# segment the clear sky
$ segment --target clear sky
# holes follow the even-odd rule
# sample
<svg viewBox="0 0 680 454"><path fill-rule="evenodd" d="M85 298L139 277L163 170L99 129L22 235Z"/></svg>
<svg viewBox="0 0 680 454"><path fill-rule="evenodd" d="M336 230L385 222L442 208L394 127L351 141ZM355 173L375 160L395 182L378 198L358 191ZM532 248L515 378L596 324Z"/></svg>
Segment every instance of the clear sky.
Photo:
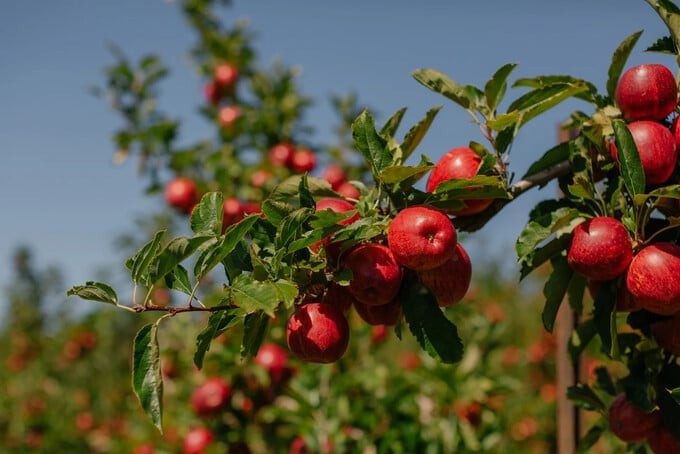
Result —
<svg viewBox="0 0 680 454"><path fill-rule="evenodd" d="M145 197L133 161L121 166L113 165L110 135L120 122L104 103L88 94L87 88L104 80L101 67L113 61L106 44L115 43L134 58L151 51L160 54L173 72L162 86L162 110L185 121L181 140L189 142L213 132L196 113L202 94L202 83L187 61L186 53L194 39L175 4L159 0L51 1L26 0L3 3L0 23L0 285L8 283L11 251L18 243L34 247L38 264L60 263L68 285L94 278L94 268L116 261L111 239L131 226L133 217L157 210L162 199ZM590 80L603 90L612 51L625 36L639 29L646 29L629 63L662 62L675 70L671 58L641 51L667 31L643 0L576 0L568 2L529 0L475 2L471 1L430 0L422 2L385 0L329 2L294 0L235 0L234 7L222 11L225 19L250 18L262 64L277 59L305 68L300 83L304 92L319 100L307 118L317 129L319 142L331 141L333 119L327 96L355 90L362 102L376 109L380 120L404 105L410 107L404 124L416 123L428 108L441 103L445 106L419 150L435 159L451 148L482 138L463 110L414 82L409 73L418 67L433 67L451 75L457 82L483 85L494 70L507 61L520 63L511 79L542 74L570 74ZM504 210L492 223L465 243L474 258L497 256L512 264L514 240L525 222L531 204L554 193L551 188L527 194ZM523 130L513 150L512 169L521 174L536 157L556 143L556 126L572 109L588 107L575 100L533 122Z"/></svg>

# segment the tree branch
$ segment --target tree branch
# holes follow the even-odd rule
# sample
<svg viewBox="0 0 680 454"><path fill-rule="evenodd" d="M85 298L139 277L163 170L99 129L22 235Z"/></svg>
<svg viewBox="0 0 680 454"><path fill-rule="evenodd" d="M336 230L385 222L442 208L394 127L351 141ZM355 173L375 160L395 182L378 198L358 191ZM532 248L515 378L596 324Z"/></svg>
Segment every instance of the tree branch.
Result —
<svg viewBox="0 0 680 454"><path fill-rule="evenodd" d="M513 197L510 199L497 199L484 211L476 215L467 217L457 217L455 224L457 229L467 232L473 232L479 230L507 205L522 194L532 188L538 186L543 186L554 179L568 174L571 168L570 162L566 160L530 176L517 182L510 187L508 192Z"/></svg>
<svg viewBox="0 0 680 454"><path fill-rule="evenodd" d="M138 313L149 311L155 311L166 312L173 316L179 313L188 312L213 312L235 308L238 306L230 305L225 305L209 307L191 306L180 307L162 306L151 304L147 304L146 306L138 305L132 306L133 310Z"/></svg>

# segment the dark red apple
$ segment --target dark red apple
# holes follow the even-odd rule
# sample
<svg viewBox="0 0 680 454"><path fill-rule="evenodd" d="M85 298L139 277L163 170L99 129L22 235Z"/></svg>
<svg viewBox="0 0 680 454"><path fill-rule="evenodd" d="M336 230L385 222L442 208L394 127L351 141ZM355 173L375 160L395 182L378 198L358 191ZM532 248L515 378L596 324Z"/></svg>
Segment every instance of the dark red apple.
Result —
<svg viewBox="0 0 680 454"><path fill-rule="evenodd" d="M653 453L656 454L675 454L680 453L680 440L674 437L666 427L661 424L648 436L648 441Z"/></svg>
<svg viewBox="0 0 680 454"><path fill-rule="evenodd" d="M344 182L337 188L336 192L346 198L355 200L359 199L361 194L359 190L355 186L348 182Z"/></svg>
<svg viewBox="0 0 680 454"><path fill-rule="evenodd" d="M621 222L613 218L600 216L588 220L580 224L574 229L567 257L568 263L574 271L590 279L597 281L603 281L612 279L624 273L632 259L632 246L630 237L626 229Z"/></svg>
<svg viewBox="0 0 680 454"><path fill-rule="evenodd" d="M333 190L337 190L342 184L346 182L346 177L344 169L340 166L336 164L329 164L324 170L322 174L322 178L329 182Z"/></svg>
<svg viewBox="0 0 680 454"><path fill-rule="evenodd" d="M680 246L670 243L658 243L647 246L643 249L633 258L627 274L626 283L628 289L637 303L646 310L662 315L672 315L680 312Z"/></svg>
<svg viewBox="0 0 680 454"><path fill-rule="evenodd" d="M167 204L185 213L189 213L190 211L198 201L198 194L196 186L192 180L182 177L178 177L171 181L167 186L165 190L165 197Z"/></svg>
<svg viewBox="0 0 680 454"><path fill-rule="evenodd" d="M349 291L347 287L342 286L332 281L329 285L325 295L323 299L323 303L332 305L340 309L345 313L346 313L355 301L355 299Z"/></svg>
<svg viewBox="0 0 680 454"><path fill-rule="evenodd" d="M261 213L261 205L258 203L253 201L249 201L242 204L242 211L245 216L252 214Z"/></svg>
<svg viewBox="0 0 680 454"><path fill-rule="evenodd" d="M654 323L651 326L652 335L659 345L661 347L666 351L680 356L680 315L673 316L675 317Z"/></svg>
<svg viewBox="0 0 680 454"><path fill-rule="evenodd" d="M645 176L646 185L656 185L665 183L671 177L677 161L677 153L674 137L668 129L659 123L651 121L636 121L628 125L629 130L637 147L643 169ZM613 159L618 162L618 151L614 141L610 142L610 149Z"/></svg>
<svg viewBox="0 0 680 454"><path fill-rule="evenodd" d="M470 148L466 147L460 147L452 149L448 152L440 159L432 170L426 185L426 190L431 193L438 187L440 183L454 179L470 179L476 176L482 163L481 157ZM458 210L453 210L449 213L458 216L468 216L480 213L490 206L493 200L489 199L472 199L464 202L465 208Z"/></svg>
<svg viewBox="0 0 680 454"><path fill-rule="evenodd" d="M675 109L677 100L677 88L674 75L666 66L658 64L643 64L629 69L621 76L616 89L615 99L625 118L631 121L640 120L663 120Z"/></svg>
<svg viewBox="0 0 680 454"><path fill-rule="evenodd" d="M351 252L345 260L346 266L352 271L353 275L349 288L350 293L360 302L369 305L382 305L391 302L398 294L402 278L402 271L394 255L390 249L382 245L368 244L359 247Z"/></svg>
<svg viewBox="0 0 680 454"><path fill-rule="evenodd" d="M288 321L286 335L288 345L292 353L300 359L304 361L322 363L330 363L339 360L347 349L349 338L349 327L346 319L341 309L329 304L317 303L310 303L298 307Z"/></svg>
<svg viewBox="0 0 680 454"><path fill-rule="evenodd" d="M388 327L385 325L377 325L373 327L371 337L371 343L374 345L381 343L387 338L388 332Z"/></svg>
<svg viewBox="0 0 680 454"><path fill-rule="evenodd" d="M200 416L205 416L214 414L220 411L226 405L231 393L231 389L228 383L224 380L218 377L214 377L208 379L194 390L191 397L191 402L194 412Z"/></svg>
<svg viewBox="0 0 680 454"><path fill-rule="evenodd" d="M309 149L301 148L296 151L293 155L291 161L291 166L295 171L299 173L310 172L315 168L316 164L316 157L314 153Z"/></svg>
<svg viewBox="0 0 680 454"><path fill-rule="evenodd" d="M241 115L241 110L238 106L231 105L220 108L218 115L218 121L221 127L225 129L230 129L235 123Z"/></svg>
<svg viewBox="0 0 680 454"><path fill-rule="evenodd" d="M221 98L221 90L216 86L214 82L208 82L204 87L204 95L206 100L209 104L216 105L218 104Z"/></svg>
<svg viewBox="0 0 680 454"><path fill-rule="evenodd" d="M376 306L363 304L357 301L354 301L354 305L355 309L361 318L367 323L374 326L379 325L383 325L392 326L396 325L401 315L401 304L400 299L396 298L387 304Z"/></svg>
<svg viewBox="0 0 680 454"><path fill-rule="evenodd" d="M470 285L472 272L471 263L468 255L460 243L455 246L455 253L454 257L438 268L417 272L418 276L423 285L429 288L435 296L440 307L447 307L455 304L462 300Z"/></svg>
<svg viewBox="0 0 680 454"><path fill-rule="evenodd" d="M288 356L285 350L279 346L273 343L265 343L260 348L255 358L255 363L267 371L274 382L279 381L284 377L286 370Z"/></svg>
<svg viewBox="0 0 680 454"><path fill-rule="evenodd" d="M344 213L350 211L356 210L356 207L352 204L342 199L332 198L325 198L317 201L316 204L316 210L321 211L329 209L336 213ZM357 212L348 218L343 220L338 223L341 225L348 225L354 222L359 219L359 213Z"/></svg>
<svg viewBox="0 0 680 454"><path fill-rule="evenodd" d="M207 428L199 427L200 428L195 428L188 432L183 441L183 454L203 454L205 450L214 440L212 433Z"/></svg>
<svg viewBox="0 0 680 454"><path fill-rule="evenodd" d="M455 255L457 239L456 231L451 221L446 214L439 210L428 206L414 206L402 210L391 222L388 229L388 244L396 259L403 266L416 270L425 270L437 268L449 260Z"/></svg>
<svg viewBox="0 0 680 454"><path fill-rule="evenodd" d="M272 165L281 167L288 166L292 165L292 159L295 152L295 148L289 143L280 143L273 146L269 151L268 156L269 160Z"/></svg>
<svg viewBox="0 0 680 454"><path fill-rule="evenodd" d="M244 215L244 207L241 202L237 199L232 197L233 198L228 198L224 201L223 210L223 232L228 227L234 224L239 222L243 219Z"/></svg>
<svg viewBox="0 0 680 454"><path fill-rule="evenodd" d="M230 87L237 81L239 74L238 68L233 65L224 63L216 66L214 70L214 81L218 87Z"/></svg>
<svg viewBox="0 0 680 454"><path fill-rule="evenodd" d="M624 393L620 393L614 400L609 410L609 428L617 437L624 441L629 443L643 441L654 431L661 421L659 411L646 412L629 401Z"/></svg>

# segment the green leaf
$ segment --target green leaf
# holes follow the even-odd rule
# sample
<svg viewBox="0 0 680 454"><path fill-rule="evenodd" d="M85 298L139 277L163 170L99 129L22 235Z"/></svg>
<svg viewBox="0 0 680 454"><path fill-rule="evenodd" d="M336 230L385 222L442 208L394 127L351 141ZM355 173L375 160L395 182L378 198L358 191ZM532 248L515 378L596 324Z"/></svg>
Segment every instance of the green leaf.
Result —
<svg viewBox="0 0 680 454"><path fill-rule="evenodd" d="M582 384L577 384L577 385L569 387L567 391L567 397L574 402L575 405L589 410L596 410L601 412L605 412L606 408L604 404L594 391L589 386Z"/></svg>
<svg viewBox="0 0 680 454"><path fill-rule="evenodd" d="M538 245L560 229L564 228L572 221L580 216L578 209L567 207L562 207L541 215L531 220L519 235L515 248L520 262L529 254L534 251Z"/></svg>
<svg viewBox="0 0 680 454"><path fill-rule="evenodd" d="M457 199L465 200L470 199L476 199L497 198L506 199L510 198L506 188L505 183L501 177L497 176L491 176L479 175L469 179L454 179L443 182L438 185L434 192L428 195L426 199L426 203L431 203L442 200Z"/></svg>
<svg viewBox="0 0 680 454"><path fill-rule="evenodd" d="M557 105L567 99L590 90L587 84L558 84L532 90L519 98L510 105L508 112L515 110L520 110L520 119L518 123L518 127L523 125L538 115Z"/></svg>
<svg viewBox="0 0 680 454"><path fill-rule="evenodd" d="M396 184L413 177L415 177L415 183L434 167L434 165L405 166L397 165L386 167L379 176L379 179L386 184Z"/></svg>
<svg viewBox="0 0 680 454"><path fill-rule="evenodd" d="M611 99L615 99L615 93L619 78L631 52L637 42L643 31L641 30L632 34L625 38L617 48L612 56L612 60L608 72L608 78L606 87L608 94Z"/></svg>
<svg viewBox="0 0 680 454"><path fill-rule="evenodd" d="M245 318L244 325L244 332L241 350L241 357L255 357L264 338L270 318L263 312L258 312L247 315Z"/></svg>
<svg viewBox="0 0 680 454"><path fill-rule="evenodd" d="M436 106L428 111L423 119L411 128L405 136L401 145L402 155L400 158L399 162L405 162L410 156L420 143L427 132L438 112L441 110L442 106Z"/></svg>
<svg viewBox="0 0 680 454"><path fill-rule="evenodd" d="M375 174L379 174L382 169L392 164L392 157L388 151L386 145L386 141L376 132L373 118L365 109L355 120L352 125L352 135L356 149L360 151Z"/></svg>
<svg viewBox="0 0 680 454"><path fill-rule="evenodd" d="M189 278L187 270L183 267L181 265L177 265L171 272L165 275L165 282L167 287L171 289L180 291L188 295L192 294L192 287Z"/></svg>
<svg viewBox="0 0 680 454"><path fill-rule="evenodd" d="M273 283L275 288L277 296L277 300L283 303L285 308L289 309L293 307L295 300L299 294L298 289L294 282L289 281L284 279L280 279Z"/></svg>
<svg viewBox="0 0 680 454"><path fill-rule="evenodd" d="M518 87L523 86L535 88L544 88L552 86L561 85L582 86L587 88L583 92L574 95L576 98L581 99L599 106L599 98L597 94L597 89L594 84L585 80L566 75L544 75L530 78L523 78L516 81L513 86Z"/></svg>
<svg viewBox="0 0 680 454"><path fill-rule="evenodd" d="M546 330L552 332L559 308L563 300L568 288L574 272L569 266L565 257L560 255L554 257L551 261L553 270L544 287L543 292L546 299L545 305L542 314L542 320Z"/></svg>
<svg viewBox="0 0 680 454"><path fill-rule="evenodd" d="M597 333L597 330L593 319L588 319L577 326L571 335L568 349L572 362L576 363L578 360L581 354L593 339Z"/></svg>
<svg viewBox="0 0 680 454"><path fill-rule="evenodd" d="M680 48L680 10L671 0L646 0L657 12L668 28L676 48ZM680 56L678 61L680 62Z"/></svg>
<svg viewBox="0 0 680 454"><path fill-rule="evenodd" d="M669 54L674 55L678 53L678 50L670 36L665 36L660 38L645 50L649 52L655 52Z"/></svg>
<svg viewBox="0 0 680 454"><path fill-rule="evenodd" d="M389 137L394 137L398 128L407 109L405 106L394 113L386 122L381 129L380 134L386 141Z"/></svg>
<svg viewBox="0 0 680 454"><path fill-rule="evenodd" d="M171 240L163 250L156 257L149 267L149 279L152 284L156 282L174 269L184 260L198 249L201 245L214 237L208 236L200 236L192 238L181 237Z"/></svg>
<svg viewBox="0 0 680 454"><path fill-rule="evenodd" d="M461 360L463 355L463 347L462 342L458 335L456 326L448 319L439 307L433 295L425 288L414 281L402 287L408 290L402 300L403 310L410 330L422 348L432 357L444 363L455 363Z"/></svg>
<svg viewBox="0 0 680 454"><path fill-rule="evenodd" d="M224 202L224 198L222 192L211 192L204 195L199 203L192 212L190 222L192 231L197 235L219 235L222 230Z"/></svg>
<svg viewBox="0 0 680 454"><path fill-rule="evenodd" d="M221 240L210 247L205 249L198 258L194 267L194 273L197 279L202 279L209 271L222 262L225 258L245 236L259 219L259 214L254 214L248 216L238 223L233 225L228 228Z"/></svg>
<svg viewBox="0 0 680 454"><path fill-rule="evenodd" d="M143 326L134 338L133 351L132 380L133 389L143 409L162 434L162 411L163 385L160 366L159 344L157 338L157 322Z"/></svg>
<svg viewBox="0 0 680 454"><path fill-rule="evenodd" d="M680 440L680 424L677 423L680 421L680 405L666 389L659 392L658 398L658 402L661 412L662 420L664 425L675 438L676 440Z"/></svg>
<svg viewBox="0 0 680 454"><path fill-rule="evenodd" d="M298 198L300 183L304 175L294 175L284 180L273 190L265 204L269 201L286 201L292 198ZM339 197L339 194L333 191L329 183L325 180L307 176L307 182L308 188L311 194L316 197Z"/></svg>
<svg viewBox="0 0 680 454"><path fill-rule="evenodd" d="M661 198L680 199L680 185L669 185L654 190L649 193L645 194L637 194L634 198L634 203L637 207L645 203L647 199L652 198Z"/></svg>
<svg viewBox="0 0 680 454"><path fill-rule="evenodd" d="M114 289L107 284L93 281L89 281L84 285L74 286L67 291L67 296L72 296L74 295L86 300L96 301L114 305L118 305L118 298Z"/></svg>
<svg viewBox="0 0 680 454"><path fill-rule="evenodd" d="M308 183L308 179L307 175L303 175L300 181L298 189L299 193L298 195L299 199L299 204L302 209L302 207L315 208L315 202L313 197L309 189Z"/></svg>
<svg viewBox="0 0 680 454"><path fill-rule="evenodd" d="M487 121L487 125L491 128L497 131L501 131L512 126L513 128L516 123L518 123L521 117L518 111L514 109L514 111L499 115L494 118L494 119Z"/></svg>
<svg viewBox="0 0 680 454"><path fill-rule="evenodd" d="M151 241L146 244L132 257L126 262L126 265L130 271L131 276L134 282L137 283L148 284L149 266L155 258L159 251L161 246L160 243L165 230L163 230L156 233Z"/></svg>
<svg viewBox="0 0 680 454"><path fill-rule="evenodd" d="M510 63L504 65L496 71L490 80L486 84L484 90L487 105L492 112L495 110L502 100L507 88L507 78L517 65L514 63Z"/></svg>
<svg viewBox="0 0 680 454"><path fill-rule="evenodd" d="M615 314L616 298L616 290L609 284L602 287L594 299L593 320L602 344L602 349L606 354L610 355L614 344L612 336L612 329L615 325L612 327L612 315Z"/></svg>
<svg viewBox="0 0 680 454"><path fill-rule="evenodd" d="M196 351L193 358L194 363L198 369L202 368L205 355L210 348L212 340L224 333L232 326L238 312L236 309L229 309L211 313L206 327L198 334L196 341Z"/></svg>
<svg viewBox="0 0 680 454"><path fill-rule="evenodd" d="M276 250L285 248L291 244L291 242L300 237L306 231L305 224L314 213L314 211L308 208L301 208L292 213L282 221L278 227L275 242L275 246Z"/></svg>
<svg viewBox="0 0 680 454"><path fill-rule="evenodd" d="M270 316L274 316L275 311L279 303L278 291L275 285L270 282L263 282L255 280L251 275L239 275L234 281L229 289L232 303L236 305L248 314L260 311L265 313Z"/></svg>
<svg viewBox="0 0 680 454"><path fill-rule="evenodd" d="M547 243L542 247L536 249L527 255L519 262L521 266L520 280L522 280L530 274L534 270L562 252L567 246L569 235L564 235L553 239Z"/></svg>
<svg viewBox="0 0 680 454"><path fill-rule="evenodd" d="M617 155L623 180L627 190L632 197L645 192L645 177L639 154L635 143L632 136L625 123L621 120L613 120L612 125L614 130L617 150Z"/></svg>
<svg viewBox="0 0 680 454"><path fill-rule="evenodd" d="M560 163L569 159L569 142L564 142L545 152L543 156L533 163L522 178L523 179L534 175L540 172L548 169Z"/></svg>
<svg viewBox="0 0 680 454"><path fill-rule="evenodd" d="M278 226L282 220L295 210L293 206L285 202L268 199L263 202L262 207L263 214L265 215L267 220L275 226Z"/></svg>
<svg viewBox="0 0 680 454"><path fill-rule="evenodd" d="M595 425L589 429L587 433L579 440L577 448L577 452L581 453L585 453L592 452L591 449L599 440L605 431L601 426Z"/></svg>
<svg viewBox="0 0 680 454"><path fill-rule="evenodd" d="M446 75L434 69L419 69L413 72L413 77L421 84L434 91L443 95L458 104L465 109L469 109L472 104L468 93L462 86L455 82Z"/></svg>

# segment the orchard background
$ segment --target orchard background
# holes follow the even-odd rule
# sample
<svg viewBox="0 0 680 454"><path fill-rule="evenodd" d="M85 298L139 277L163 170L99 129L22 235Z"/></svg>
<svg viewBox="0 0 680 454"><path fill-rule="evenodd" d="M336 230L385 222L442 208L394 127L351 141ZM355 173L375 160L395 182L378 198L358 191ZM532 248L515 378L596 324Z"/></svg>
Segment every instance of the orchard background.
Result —
<svg viewBox="0 0 680 454"><path fill-rule="evenodd" d="M2 89L11 101L26 91L32 95L4 109L3 153L8 149L8 165L3 167L3 186L27 189L12 192L3 244L8 266L2 271L9 285L3 356L6 360L6 415L22 415L0 420L7 449L124 452L153 448L159 452L179 450L191 427L208 426L215 440L207 450L356 451L451 452L455 451L550 452L555 448L553 340L540 327L542 276L516 289L511 247L533 203L556 193L556 188L522 196L481 231L460 240L471 253L475 281L464 302L446 313L458 326L467 349L458 366L443 365L422 352L410 338L400 342L390 333L386 339L351 315L351 346L338 367L307 365L291 359L284 380L239 358L240 339L224 335L214 342L200 374L191 364L196 334L206 322L180 314L164 324L161 344L165 381L165 436L160 436L143 415L128 388L130 342L145 317L103 310L90 313L84 304L60 301L67 283L96 279L113 281L120 290L129 285L118 265L163 225L186 235L188 219L163 207L159 190L172 176L162 163L156 175L153 159L141 159L119 134L114 160L123 166L99 174L109 160L101 140L121 123L116 117L102 117L101 134L93 134L94 114L77 118L73 100L83 98L83 85L104 85L94 70L98 61L116 71L115 63L85 31L54 32L79 45L72 64L41 59L27 49L32 42L42 51L61 44L42 31L39 38L5 49L11 62L28 55L26 66L13 65ZM483 84L501 63L520 61L513 78L566 72L604 87L611 53L625 36L642 27L645 46L668 32L643 4L618 9L603 2L584 19L580 4L528 15L531 2L506 12L500 4L493 12L439 5L415 18L408 8L390 10L404 26L385 25L383 8L317 12L302 3L285 11L248 11L252 4L216 9L230 31L239 12L249 13L260 36L246 43L259 51L253 64L268 69L267 39L286 64L301 62L306 70L296 83L317 102L296 127L296 138L320 154L315 177L330 159L322 151L352 148L349 124L365 105L381 124L397 109L408 106L402 125L414 125L435 103L445 105L417 150L436 162L445 151L483 138L464 113L407 77L417 67L435 67L462 83ZM202 86L213 67L206 65L200 78L179 57L197 38L187 33L182 43L176 6L155 5L156 11L135 15L138 28L119 24L110 38L136 63L148 51L159 51L174 75L160 84L160 112L182 120L178 149L214 132L215 125L189 113L204 105ZM512 170L520 174L555 142L556 125L578 106L569 100L524 128L513 145ZM229 404L212 416L200 415L189 396L205 377L219 375L230 384ZM10 256L14 243L33 244L44 262L57 262L66 279L31 263L25 251ZM29 11L11 11L2 30L21 43L20 35L36 33L21 20ZM157 46L146 36L161 17L178 22ZM336 98L342 119L332 116L326 97L355 89L359 99ZM672 57L642 55L638 48L627 64L651 60L673 66ZM567 25L570 13L584 31L577 37L556 27L556 18ZM89 75L68 98L50 103L51 96L66 96L82 66ZM283 319L273 323L266 339L283 345ZM624 446L606 433L595 448L607 452ZM41 68L64 68L63 83L46 77ZM73 22L42 12L50 27L60 24L71 30ZM615 28L604 33L601 19L621 14ZM360 179L358 163L348 153L351 178ZM581 402L593 410L600 405L583 392ZM326 45L308 35L339 37ZM614 363L609 370L616 379L625 375ZM53 114L36 128L36 120L54 108ZM98 272L91 264L94 256L109 256L112 260L97 259ZM112 24L108 11L92 11ZM145 35L130 44L133 29ZM59 195L60 187L74 187L71 194ZM86 48L93 45L95 58L86 58ZM210 2L185 2L200 9ZM268 127L264 121L254 128L257 134ZM101 114L102 103L86 107ZM287 16L295 31L281 26ZM115 251L105 248L117 236ZM146 67L155 70L155 61L146 59ZM69 131L63 146L56 138ZM36 212L49 221L34 222ZM585 37L591 19L593 36ZM284 121L297 121L297 111ZM329 29L331 20L344 26ZM93 146L80 144L91 136ZM508 34L518 41L509 47ZM533 32L516 36L517 29ZM306 135L305 125L317 132ZM461 25L478 23L474 30ZM303 49L309 55L295 59Z"/></svg>

